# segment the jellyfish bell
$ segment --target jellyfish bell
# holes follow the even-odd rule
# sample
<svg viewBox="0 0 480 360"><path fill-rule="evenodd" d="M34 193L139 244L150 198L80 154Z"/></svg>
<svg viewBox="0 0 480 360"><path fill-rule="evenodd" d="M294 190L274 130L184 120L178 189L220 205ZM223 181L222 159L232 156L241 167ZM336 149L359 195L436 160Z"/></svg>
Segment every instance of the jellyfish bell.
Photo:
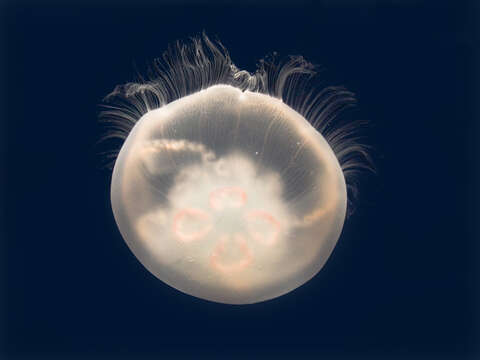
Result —
<svg viewBox="0 0 480 360"><path fill-rule="evenodd" d="M206 299L229 303L251 303L278 296L299 286L319 271L332 251L341 231L346 211L346 185L339 163L327 142L302 116L280 101L267 95L237 89L229 85L216 85L146 113L136 124L122 148L114 168L111 191L112 205L116 221L127 243L142 263L154 274L168 284L184 292Z"/></svg>
<svg viewBox="0 0 480 360"><path fill-rule="evenodd" d="M272 80L264 67L254 74L238 70L231 62L227 51L204 36L188 46L180 45L165 56L168 67L158 69L155 79L142 83L133 83L117 88L106 101L117 100L103 115L114 126L112 134L124 140L114 165L111 189L111 203L117 225L128 246L143 265L163 282L185 293L212 301L234 304L249 304L274 298L293 290L313 277L325 264L340 237L347 210L348 171L355 167L353 153L364 153L362 145L347 139L350 129L334 128L330 133L330 142L311 124L317 122L324 124L332 120L340 108L351 100L350 93L335 89L309 97L296 109L284 101L300 104L287 95L296 89L288 80L293 73L310 73L309 63L297 60L280 68Z"/></svg>

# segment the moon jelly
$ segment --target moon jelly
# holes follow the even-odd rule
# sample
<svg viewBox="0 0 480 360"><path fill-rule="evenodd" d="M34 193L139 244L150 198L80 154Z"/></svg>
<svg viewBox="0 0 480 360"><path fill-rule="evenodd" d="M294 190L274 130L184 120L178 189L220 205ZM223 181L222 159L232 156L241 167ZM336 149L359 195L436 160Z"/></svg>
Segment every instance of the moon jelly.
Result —
<svg viewBox="0 0 480 360"><path fill-rule="evenodd" d="M111 126L106 140L120 139L122 143L119 153L112 152L109 158L115 158L111 189L111 204L118 228L132 252L149 271L165 283L185 293L212 301L234 304L248 304L274 298L293 290L313 277L324 265L339 239L347 212L347 194L352 185L348 179L361 165L359 158L366 156L365 148L353 135L357 123L335 126L337 114L354 103L354 95L341 87L328 87L317 91L311 86L316 69L301 57L292 57L280 64L263 60L254 74L237 69L224 46L203 36L186 44L178 43L155 62L149 78L117 87L107 98L102 118Z"/></svg>

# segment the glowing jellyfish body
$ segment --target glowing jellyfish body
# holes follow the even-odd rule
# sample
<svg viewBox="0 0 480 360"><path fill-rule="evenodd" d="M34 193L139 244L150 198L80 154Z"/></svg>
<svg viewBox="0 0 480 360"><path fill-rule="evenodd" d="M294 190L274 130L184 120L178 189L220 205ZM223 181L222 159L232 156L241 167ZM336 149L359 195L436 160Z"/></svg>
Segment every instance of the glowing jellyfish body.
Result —
<svg viewBox="0 0 480 360"><path fill-rule="evenodd" d="M222 303L241 304L253 303L277 297L298 287L314 276L324 265L339 238L345 218L347 205L347 188L341 164L327 141L303 116L279 99L264 93L226 84L214 84L152 109L145 110L129 132L116 160L112 178L111 199L115 220L127 244L143 265L158 278L176 289L194 296ZM234 69L237 74L246 75Z"/></svg>

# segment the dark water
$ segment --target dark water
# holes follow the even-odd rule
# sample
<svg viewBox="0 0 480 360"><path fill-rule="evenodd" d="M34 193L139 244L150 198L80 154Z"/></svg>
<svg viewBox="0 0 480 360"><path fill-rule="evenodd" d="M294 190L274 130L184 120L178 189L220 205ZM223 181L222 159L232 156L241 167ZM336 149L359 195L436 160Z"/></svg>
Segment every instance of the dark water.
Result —
<svg viewBox="0 0 480 360"><path fill-rule="evenodd" d="M5 154L1 200L4 215L2 241L2 359L158 359L197 358L378 359L474 359L479 356L478 307L478 246L475 231L474 145L478 126L473 122L478 36L473 31L477 10L457 3L415 1L393 2L232 2L228 5L141 1L128 5L109 2L8 2L0 7L2 76L2 143ZM326 266L314 279L293 292L271 301L244 307L215 304L184 295L158 281L136 259L120 237L109 204L109 173L97 170L93 146L100 133L96 123L100 100L120 82L133 80L135 67L142 71L144 62L160 55L169 43L204 31L220 37L241 69L255 70L255 61L274 50L280 55L301 54L326 68L325 79L330 84L342 84L357 94L359 102L357 117L371 121L370 137L379 174L364 181L359 204Z"/></svg>

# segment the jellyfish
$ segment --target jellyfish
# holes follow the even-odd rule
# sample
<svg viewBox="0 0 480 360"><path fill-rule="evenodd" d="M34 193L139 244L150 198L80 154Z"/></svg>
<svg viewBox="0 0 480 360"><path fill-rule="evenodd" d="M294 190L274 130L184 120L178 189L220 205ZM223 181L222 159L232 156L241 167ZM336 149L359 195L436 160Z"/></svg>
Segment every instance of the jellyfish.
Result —
<svg viewBox="0 0 480 360"><path fill-rule="evenodd" d="M355 95L342 87L330 86L317 89L312 86L317 76L316 67L300 56L292 56L281 62L272 57L261 60L255 73L237 69L224 45L203 35L169 47L162 58L155 60L147 78L140 76L137 81L118 86L105 99L101 119L109 127L103 142L116 141L120 145L107 151L104 158L113 169L111 184L111 204L116 224L127 245L144 267L163 282L184 293L211 301L230 304L251 304L275 298L294 290L315 276L325 264L340 237L355 188L353 177L368 159L367 147L355 136L359 123L337 124L338 114L355 104Z"/></svg>

